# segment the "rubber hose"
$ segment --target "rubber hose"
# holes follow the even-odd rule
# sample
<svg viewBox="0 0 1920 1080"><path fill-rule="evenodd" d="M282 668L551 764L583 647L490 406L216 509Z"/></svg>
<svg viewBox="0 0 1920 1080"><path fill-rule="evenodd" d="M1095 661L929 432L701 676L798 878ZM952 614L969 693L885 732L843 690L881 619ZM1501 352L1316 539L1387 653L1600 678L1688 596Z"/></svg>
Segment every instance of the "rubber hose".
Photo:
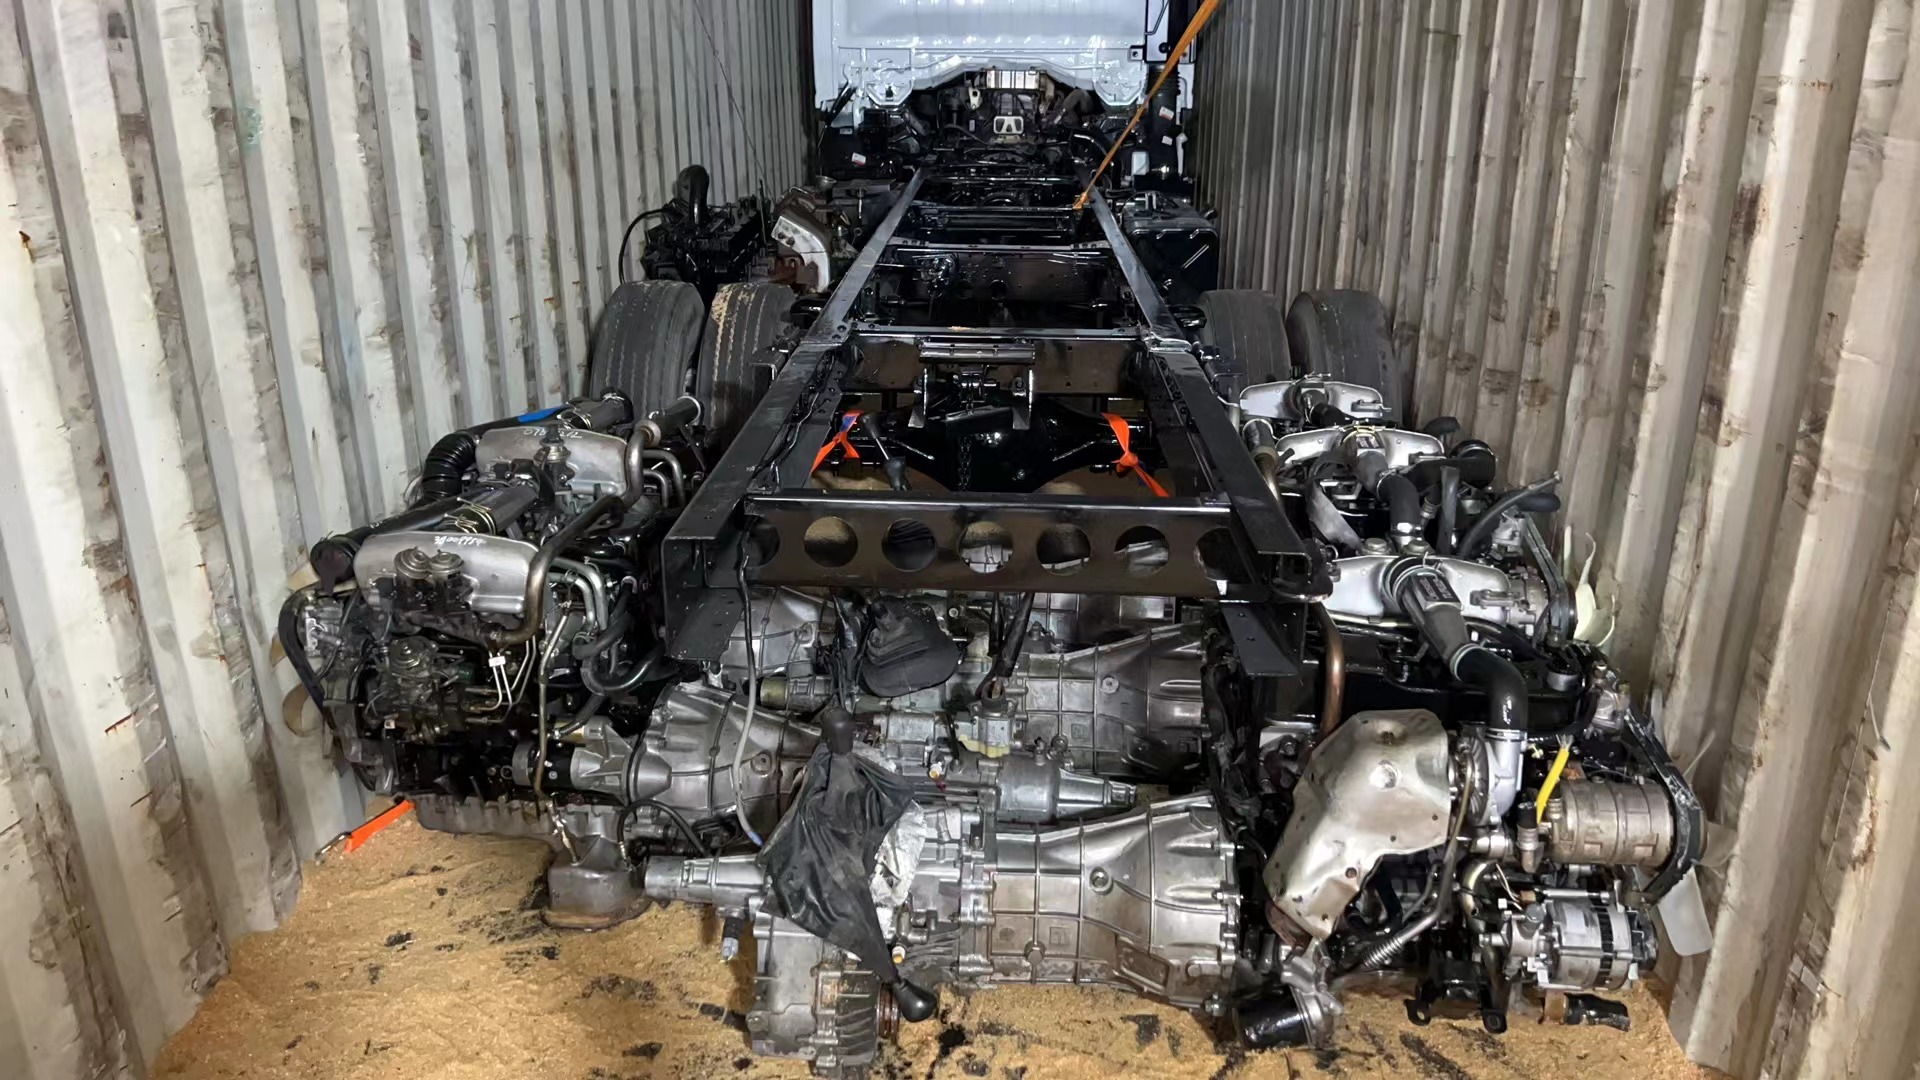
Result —
<svg viewBox="0 0 1920 1080"><path fill-rule="evenodd" d="M1457 547L1458 557L1471 559L1476 557L1477 549L1489 541L1494 529L1503 518L1525 500L1538 493L1550 490L1559 483L1560 477L1555 474L1505 494L1476 519Z"/></svg>
<svg viewBox="0 0 1920 1080"><path fill-rule="evenodd" d="M1336 427L1345 425L1353 422L1353 418L1343 411L1329 403L1322 402L1310 408L1308 420L1316 427Z"/></svg>
<svg viewBox="0 0 1920 1080"><path fill-rule="evenodd" d="M473 466L477 452L478 437L488 431L520 425L558 411L554 409L538 413L509 416L478 424L446 434L430 449L423 463L420 491L415 504L418 508L430 500L449 498L460 494L464 472Z"/></svg>
<svg viewBox="0 0 1920 1080"><path fill-rule="evenodd" d="M1547 659L1534 641L1517 628L1476 618L1466 620L1470 628L1482 635L1483 639L1495 640L1521 659L1529 661L1539 661Z"/></svg>
<svg viewBox="0 0 1920 1080"><path fill-rule="evenodd" d="M1473 641L1460 604L1435 568L1409 556L1388 567L1387 578L1392 596L1436 654L1447 663L1456 679L1481 689L1489 699L1489 727L1496 730L1527 732L1527 691L1524 679L1512 662Z"/></svg>
<svg viewBox="0 0 1920 1080"><path fill-rule="evenodd" d="M710 184L710 175L703 165L695 164L683 168L676 177L673 195L687 206L692 222L697 226L705 226L709 216L707 201Z"/></svg>
<svg viewBox="0 0 1920 1080"><path fill-rule="evenodd" d="M1394 538L1416 537L1420 534L1423 521L1422 507L1419 492L1412 479L1400 472L1393 472L1385 475L1379 480L1378 491L1388 504L1390 532Z"/></svg>
<svg viewBox="0 0 1920 1080"><path fill-rule="evenodd" d="M1508 660L1484 647L1471 647L1462 651L1453 662L1454 675L1463 682L1481 689L1488 699L1488 728L1495 730L1517 731L1523 734L1528 730L1528 701L1526 683L1518 668Z"/></svg>
<svg viewBox="0 0 1920 1080"><path fill-rule="evenodd" d="M635 812L641 808L651 808L661 811L671 820L699 857L706 858L711 857L711 853L683 814L675 808L652 798L636 800L624 806L617 817L615 837L617 842L624 844L626 828Z"/></svg>
<svg viewBox="0 0 1920 1080"><path fill-rule="evenodd" d="M1097 111L1094 106L1091 97L1084 88L1076 88L1050 110L1044 122L1044 126L1049 128L1058 127L1070 113L1077 119L1084 112L1089 113Z"/></svg>
<svg viewBox="0 0 1920 1080"><path fill-rule="evenodd" d="M625 635L631 624L630 610L623 606L615 610L608 621L608 625L602 633L583 645L577 645L571 651L576 660L587 661L603 653Z"/></svg>
<svg viewBox="0 0 1920 1080"><path fill-rule="evenodd" d="M555 737L558 738L579 730L594 717L607 700L605 694L591 693L570 721L555 731Z"/></svg>
<svg viewBox="0 0 1920 1080"><path fill-rule="evenodd" d="M302 610L311 597L307 590L292 592L283 603L279 614L277 630L284 651L308 696L324 714L326 698L325 690L311 664L299 631L299 618Z"/></svg>
<svg viewBox="0 0 1920 1080"><path fill-rule="evenodd" d="M635 228L643 221L651 217L662 216L665 212L664 207L641 212L631 220L622 235L616 271L621 275L620 283L625 284L630 280L625 275L630 244Z"/></svg>
<svg viewBox="0 0 1920 1080"><path fill-rule="evenodd" d="M658 656L657 652L639 660L632 668L623 673L610 673L604 677L598 674L593 660L584 663L581 669L582 683L593 693L609 696L627 693L644 681Z"/></svg>
<svg viewBox="0 0 1920 1080"><path fill-rule="evenodd" d="M472 430L462 430L447 434L435 443L423 462L418 503L455 496L460 493L464 474L474 464L477 452L478 438Z"/></svg>
<svg viewBox="0 0 1920 1080"><path fill-rule="evenodd" d="M1473 487L1486 488L1494 482L1497 471L1497 458L1489 451L1457 452L1446 457L1426 458L1413 464L1409 471L1417 487L1427 489L1439 482L1445 469L1452 468L1458 470L1462 481Z"/></svg>

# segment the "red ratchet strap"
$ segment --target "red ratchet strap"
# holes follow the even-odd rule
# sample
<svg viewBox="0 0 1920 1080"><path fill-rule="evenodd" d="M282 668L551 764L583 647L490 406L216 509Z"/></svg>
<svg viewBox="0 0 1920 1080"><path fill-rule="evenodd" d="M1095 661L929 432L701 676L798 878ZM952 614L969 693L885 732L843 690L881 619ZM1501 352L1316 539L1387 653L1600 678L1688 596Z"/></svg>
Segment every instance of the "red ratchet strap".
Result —
<svg viewBox="0 0 1920 1080"><path fill-rule="evenodd" d="M860 461L860 456L848 437L861 414L861 410L849 410L843 414L838 432L820 448L815 457L810 471L817 470L823 465L836 447L844 448L846 459Z"/></svg>
<svg viewBox="0 0 1920 1080"><path fill-rule="evenodd" d="M1123 476L1130 470L1136 473L1157 496L1163 498L1169 497L1168 491L1140 466L1138 457L1130 448L1131 428L1123 417L1110 413L1103 414L1113 432L1121 450L1121 455L1114 463L1115 476Z"/></svg>
<svg viewBox="0 0 1920 1080"><path fill-rule="evenodd" d="M322 848L317 857L323 859L335 851L349 853L364 845L375 834L391 825L414 809L414 804L408 800L401 800L388 809L356 828L340 834Z"/></svg>

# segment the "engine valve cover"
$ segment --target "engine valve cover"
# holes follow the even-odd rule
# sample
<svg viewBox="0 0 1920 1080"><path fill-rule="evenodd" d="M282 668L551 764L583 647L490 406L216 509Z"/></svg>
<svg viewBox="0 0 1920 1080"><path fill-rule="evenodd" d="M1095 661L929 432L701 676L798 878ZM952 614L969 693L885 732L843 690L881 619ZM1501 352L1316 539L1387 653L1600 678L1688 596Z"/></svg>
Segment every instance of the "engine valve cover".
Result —
<svg viewBox="0 0 1920 1080"><path fill-rule="evenodd" d="M402 532L380 533L367 537L353 560L354 575L361 594L370 606L380 610L387 602L378 582L393 578L404 553L417 549L429 557L451 553L459 557L460 566L453 572L466 578L472 589L468 604L476 613L518 615L524 611L527 579L538 548L533 544L509 538L458 532Z"/></svg>
<svg viewBox="0 0 1920 1080"><path fill-rule="evenodd" d="M628 440L615 435L577 428L559 427L559 433L567 453L566 463L573 473L568 486L574 493L625 494L627 490L625 462ZM484 432L478 440L474 462L482 475L491 475L496 465L509 464L515 460L541 461L542 444L550 429L544 426L502 427Z"/></svg>

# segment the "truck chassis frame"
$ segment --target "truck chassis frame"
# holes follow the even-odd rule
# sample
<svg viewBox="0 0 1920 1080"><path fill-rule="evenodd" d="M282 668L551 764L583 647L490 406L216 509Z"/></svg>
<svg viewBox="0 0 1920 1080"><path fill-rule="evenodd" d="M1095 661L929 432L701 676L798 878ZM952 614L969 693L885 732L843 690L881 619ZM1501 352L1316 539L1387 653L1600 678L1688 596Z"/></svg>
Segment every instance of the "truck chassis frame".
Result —
<svg viewBox="0 0 1920 1080"><path fill-rule="evenodd" d="M718 658L742 616L748 586L870 587L968 591L1097 593L1165 596L1218 602L1251 674L1292 670L1272 631L1264 604L1324 594L1326 569L1317 550L1303 540L1244 450L1233 415L1103 194L1096 188L1085 212L1072 210L1070 196L1084 178L1030 175L1017 168L922 168L913 173L664 542L670 656L691 663ZM1024 392L1131 393L1139 398L1155 434L1167 497L1138 500L1047 493L874 491L823 491L806 486L815 454L831 438L847 392L914 390L930 365L965 366L1011 378ZM931 260L991 261L1042 275L1116 272L1135 315L1129 327L1092 328L895 325L858 316L855 308L883 265L917 274ZM960 556L963 533L978 522L994 523L1010 541L1010 557L986 572ZM905 566L883 554L883 538L904 521L930 532L937 550L923 565ZM806 531L824 517L843 521L855 539L846 558L821 561L807 551ZM1162 537L1169 557L1146 574L1116 549L1123 535L1142 526ZM949 203L941 193L984 186L1021 187L1037 196L1025 205L986 206ZM1069 567L1046 563L1034 553L1049 530L1074 532L1086 556Z"/></svg>

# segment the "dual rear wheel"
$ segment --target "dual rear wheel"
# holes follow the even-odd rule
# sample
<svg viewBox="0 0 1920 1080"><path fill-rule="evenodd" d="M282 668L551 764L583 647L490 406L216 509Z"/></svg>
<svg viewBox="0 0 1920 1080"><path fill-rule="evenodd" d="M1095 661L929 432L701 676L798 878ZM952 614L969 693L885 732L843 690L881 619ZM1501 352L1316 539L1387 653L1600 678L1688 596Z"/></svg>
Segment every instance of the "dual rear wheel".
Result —
<svg viewBox="0 0 1920 1080"><path fill-rule="evenodd" d="M626 394L641 416L661 409L686 393L700 400L708 450L718 452L738 433L772 371L782 362L792 326L787 317L796 294L787 286L769 283L734 283L720 287L711 305L704 304L696 287L687 282L650 280L623 283L608 300L591 343L588 388L592 393L610 389Z"/></svg>
<svg viewBox="0 0 1920 1080"><path fill-rule="evenodd" d="M1248 385L1315 374L1379 389L1393 419L1404 422L1405 405L1410 389L1409 372L1393 348L1385 307L1375 295L1361 290L1326 290L1301 293L1290 306L1283 306L1279 296L1259 290L1234 289L1205 292L1197 302L1206 319L1196 335L1200 343L1220 350L1216 371L1226 384L1220 390L1230 394Z"/></svg>

